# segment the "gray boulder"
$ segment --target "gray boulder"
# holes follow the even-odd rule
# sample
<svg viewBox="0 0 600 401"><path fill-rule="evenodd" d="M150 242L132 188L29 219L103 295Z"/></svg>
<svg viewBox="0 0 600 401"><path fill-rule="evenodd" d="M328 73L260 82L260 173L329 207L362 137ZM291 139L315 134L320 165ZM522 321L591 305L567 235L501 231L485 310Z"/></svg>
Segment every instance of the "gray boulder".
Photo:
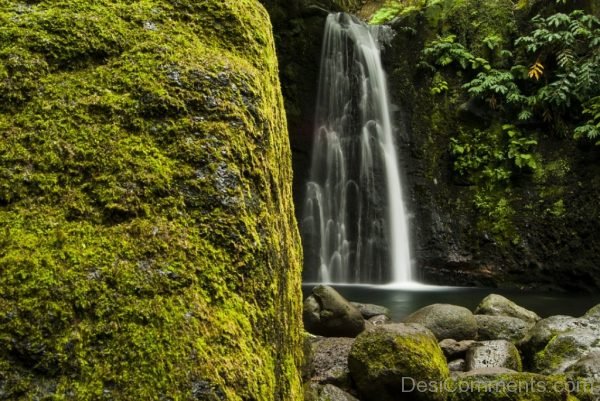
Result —
<svg viewBox="0 0 600 401"><path fill-rule="evenodd" d="M453 375L453 380L449 382L449 387L453 388L449 401L472 401L476 400L487 401L556 401L575 400L567 393L568 384L563 377L548 377L532 373L518 372L501 368L484 368Z"/></svg>
<svg viewBox="0 0 600 401"><path fill-rule="evenodd" d="M474 313L480 315L503 316L513 317L521 319L525 321L534 323L542 319L534 312L526 309L520 306L506 298L500 295L495 294L491 294L483 299L476 309Z"/></svg>
<svg viewBox="0 0 600 401"><path fill-rule="evenodd" d="M311 296L307 297L304 303L303 317L305 328L309 333L330 337L355 337L365 329L365 322L359 310L344 298L335 290L331 287L321 285L313 288Z"/></svg>
<svg viewBox="0 0 600 401"><path fill-rule="evenodd" d="M458 341L451 339L445 339L439 342L440 347L448 360L459 358L464 358L468 349L475 343L475 340L468 340Z"/></svg>
<svg viewBox="0 0 600 401"><path fill-rule="evenodd" d="M330 384L322 385L314 383L310 383L304 386L304 401L360 401L350 394L335 386Z"/></svg>
<svg viewBox="0 0 600 401"><path fill-rule="evenodd" d="M581 359L592 352L600 351L600 337L598 332L589 328L577 328L554 336L542 350L535 354L532 367L534 372L544 374L558 374L563 373Z"/></svg>
<svg viewBox="0 0 600 401"><path fill-rule="evenodd" d="M389 324L376 327L359 335L353 345L348 361L351 376L360 395L361 400L368 401L388 401L411 400L444 401L448 395L444 388L436 392L406 392L402 390L411 389L410 384L425 381L443 382L449 378L449 372L446 360L433 334L426 328L417 324Z"/></svg>
<svg viewBox="0 0 600 401"><path fill-rule="evenodd" d="M566 376L574 385L574 393L581 401L598 401L600 398L600 352L595 351L588 354L582 358L568 369L566 372Z"/></svg>
<svg viewBox="0 0 600 401"><path fill-rule="evenodd" d="M429 328L438 340L448 339L463 340L475 339L477 335L477 323L472 313L466 308L459 306L447 304L433 304L420 309L404 319L404 323L417 323Z"/></svg>
<svg viewBox="0 0 600 401"><path fill-rule="evenodd" d="M533 323L525 321L521 319L513 317L505 316L479 315L475 315L475 319L478 327L478 340L495 340L500 339L510 341L517 344L527 337L529 330L533 327Z"/></svg>
<svg viewBox="0 0 600 401"><path fill-rule="evenodd" d="M579 379L583 378L595 383L600 383L600 351L594 351L589 353L567 369L566 373L569 378L573 379Z"/></svg>
<svg viewBox="0 0 600 401"><path fill-rule="evenodd" d="M589 328L589 322L585 319L561 315L557 315L539 321L535 325L529 332L527 336L522 342L520 347L523 353L525 358L530 364L536 353L544 349L551 339L557 335L574 329L585 328Z"/></svg>
<svg viewBox="0 0 600 401"><path fill-rule="evenodd" d="M390 318L390 312L388 308L379 305L359 303L355 302L350 303L357 308L360 312L364 319L368 320L376 316L380 315L384 315Z"/></svg>
<svg viewBox="0 0 600 401"><path fill-rule="evenodd" d="M310 379L313 382L320 384L331 384L345 389L349 387L350 383L348 365L348 358L354 339L345 337L337 338L333 338L319 337L313 341L311 345L312 373Z"/></svg>
<svg viewBox="0 0 600 401"><path fill-rule="evenodd" d="M478 342L472 345L467 352L466 357L466 366L468 371L484 368L504 368L519 371L523 370L519 352L513 343L505 340L494 340L492 341L484 341Z"/></svg>

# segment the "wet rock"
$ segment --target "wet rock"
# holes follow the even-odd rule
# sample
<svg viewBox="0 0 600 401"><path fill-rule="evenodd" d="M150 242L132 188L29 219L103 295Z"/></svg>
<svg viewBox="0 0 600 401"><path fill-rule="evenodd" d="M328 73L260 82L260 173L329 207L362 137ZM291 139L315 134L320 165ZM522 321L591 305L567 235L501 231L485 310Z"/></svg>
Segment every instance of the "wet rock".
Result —
<svg viewBox="0 0 600 401"><path fill-rule="evenodd" d="M558 334L550 340L544 349L534 355L532 368L534 372L545 374L556 374L563 373L582 358L592 352L600 351L600 337L597 331L587 328L579 328Z"/></svg>
<svg viewBox="0 0 600 401"><path fill-rule="evenodd" d="M445 400L447 395L445 390L436 392L419 393L415 392L407 393L402 392L403 386L407 381L444 381L450 376L447 364L442 352L433 334L426 328L417 324L389 324L380 326L365 332L358 336L352 347L348 361L351 376L360 394L361 400L370 401L396 401L400 399Z"/></svg>
<svg viewBox="0 0 600 401"><path fill-rule="evenodd" d="M365 322L359 310L346 300L335 290L331 287L321 285L313 288L311 296L307 297L304 303L303 317L305 328L308 332L319 335L330 337L355 337L365 329Z"/></svg>
<svg viewBox="0 0 600 401"><path fill-rule="evenodd" d="M595 383L600 383L600 351L593 351L586 355L580 359L574 364L569 367L566 372L567 376L573 379L584 379L589 380Z"/></svg>
<svg viewBox="0 0 600 401"><path fill-rule="evenodd" d="M528 322L532 322L534 323L542 319L534 312L526 309L520 306L506 298L500 295L495 294L491 294L483 299L476 309L474 314L497 316L505 316L518 318Z"/></svg>
<svg viewBox="0 0 600 401"><path fill-rule="evenodd" d="M523 340L520 348L524 354L526 361L530 362L536 353L542 350L555 335L566 332L573 329L582 328L586 328L589 326L589 322L584 319L561 315L557 315L539 321L529 332L526 338Z"/></svg>
<svg viewBox="0 0 600 401"><path fill-rule="evenodd" d="M319 337L313 341L311 345L312 373L310 380L320 384L332 384L342 388L348 388L350 384L349 379L348 358L354 339L345 337L337 338L331 338Z"/></svg>
<svg viewBox="0 0 600 401"><path fill-rule="evenodd" d="M421 324L431 330L438 340L449 339L462 340L475 339L477 335L477 323L472 313L467 309L463 307L449 304L433 304L420 309L404 319L404 322Z"/></svg>
<svg viewBox="0 0 600 401"><path fill-rule="evenodd" d="M445 339L440 342L439 345L447 359L450 360L457 358L464 358L468 349L475 343L475 340L468 340L458 341L451 339Z"/></svg>
<svg viewBox="0 0 600 401"><path fill-rule="evenodd" d="M467 352L466 357L467 371L484 368L505 368L517 371L522 371L522 365L519 353L515 345L508 341L504 340L495 340L491 341L484 341L478 342L472 345Z"/></svg>
<svg viewBox="0 0 600 401"><path fill-rule="evenodd" d="M314 383L310 383L305 386L304 391L304 401L359 401L355 397L339 388L331 384L321 385Z"/></svg>
<svg viewBox="0 0 600 401"><path fill-rule="evenodd" d="M558 377L551 377L530 373L523 373L501 368L484 368L462 373L453 374L453 380L449 382L449 386L454 389L449 397L450 401L472 401L476 400L493 401L560 401L571 400L568 395L568 384L564 378Z"/></svg>
<svg viewBox="0 0 600 401"><path fill-rule="evenodd" d="M495 340L500 339L510 341L514 343L518 343L527 337L529 331L532 327L533 323L525 321L519 318L504 316L480 315L475 315L478 328L478 340Z"/></svg>
<svg viewBox="0 0 600 401"><path fill-rule="evenodd" d="M389 319L390 315L390 312L388 308L381 306L372 304L368 304L352 302L350 303L357 308L360 312L363 318L367 320L376 316L381 315L387 316Z"/></svg>
<svg viewBox="0 0 600 401"><path fill-rule="evenodd" d="M466 361L463 359L457 359L448 363L448 367L451 373L452 372L464 372L466 369Z"/></svg>
<svg viewBox="0 0 600 401"><path fill-rule="evenodd" d="M589 321L595 324L600 324L600 304L598 304L587 311L583 317L583 319L587 319Z"/></svg>
<svg viewBox="0 0 600 401"><path fill-rule="evenodd" d="M384 315L377 315L372 317L367 321L371 324L375 326L385 324L391 323L391 319L388 316Z"/></svg>

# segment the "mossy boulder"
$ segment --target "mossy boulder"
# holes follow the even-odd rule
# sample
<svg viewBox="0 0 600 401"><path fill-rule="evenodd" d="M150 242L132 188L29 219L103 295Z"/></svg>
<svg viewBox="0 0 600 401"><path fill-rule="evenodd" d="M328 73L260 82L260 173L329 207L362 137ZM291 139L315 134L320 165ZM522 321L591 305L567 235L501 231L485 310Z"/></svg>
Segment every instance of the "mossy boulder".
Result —
<svg viewBox="0 0 600 401"><path fill-rule="evenodd" d="M303 319L305 328L309 333L330 337L355 337L365 329L365 321L360 311L333 288L329 286L320 285L313 288L312 294L305 299L303 307Z"/></svg>
<svg viewBox="0 0 600 401"><path fill-rule="evenodd" d="M366 331L357 337L351 350L348 361L351 376L363 400L372 401L423 400L446 400L446 394L443 388L438 391L410 391L414 384L421 382L442 382L449 377L449 372L445 358L433 334L426 327L416 324L404 324L400 323L378 326L371 330Z"/></svg>
<svg viewBox="0 0 600 401"><path fill-rule="evenodd" d="M558 374L563 373L582 358L592 352L600 352L600 332L587 328L582 328L572 330L558 334L550 340L544 349L535 354L532 367L534 371L544 374Z"/></svg>
<svg viewBox="0 0 600 401"><path fill-rule="evenodd" d="M530 373L507 372L497 369L484 369L456 375L448 385L450 389L448 401L577 401L569 392L569 385L563 377L556 377L546 376Z"/></svg>
<svg viewBox="0 0 600 401"><path fill-rule="evenodd" d="M528 364L531 364L535 355L544 349L549 342L557 335L568 332L575 329L587 329L590 323L585 319L562 315L556 315L540 320L529 332L526 338L521 342L520 347Z"/></svg>
<svg viewBox="0 0 600 401"><path fill-rule="evenodd" d="M526 309L522 307L510 300L498 294L490 294L489 296L485 297L477 307L474 314L497 316L506 316L520 319L533 324L542 319L541 317L534 312Z"/></svg>
<svg viewBox="0 0 600 401"><path fill-rule="evenodd" d="M461 340L468 340L477 338L477 323L471 311L461 306L446 304L432 304L418 310L407 317L403 321L407 323L417 323L429 328L438 340L448 339Z"/></svg>
<svg viewBox="0 0 600 401"><path fill-rule="evenodd" d="M299 374L301 317L300 250L291 197L291 160L271 27L265 10L254 0L218 1L0 1L0 266L0 382L6 399L115 400L166 399L189 400L300 400Z"/></svg>

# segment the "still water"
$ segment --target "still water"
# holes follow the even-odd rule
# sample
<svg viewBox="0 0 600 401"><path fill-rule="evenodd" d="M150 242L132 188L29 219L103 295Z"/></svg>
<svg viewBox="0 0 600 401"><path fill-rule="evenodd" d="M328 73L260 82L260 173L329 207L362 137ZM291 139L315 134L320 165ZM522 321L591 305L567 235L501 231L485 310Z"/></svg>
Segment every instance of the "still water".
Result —
<svg viewBox="0 0 600 401"><path fill-rule="evenodd" d="M424 306L436 303L447 303L463 306L471 310L475 308L483 298L492 293L502 295L522 306L535 312L542 317L557 315L581 316L591 307L600 303L600 294L535 293L512 290L460 287L448 287L426 286L402 289L382 286L354 285L331 285L343 296L350 301L382 305L390 309L392 320L397 321ZM315 284L303 284L303 291L305 298L310 293Z"/></svg>

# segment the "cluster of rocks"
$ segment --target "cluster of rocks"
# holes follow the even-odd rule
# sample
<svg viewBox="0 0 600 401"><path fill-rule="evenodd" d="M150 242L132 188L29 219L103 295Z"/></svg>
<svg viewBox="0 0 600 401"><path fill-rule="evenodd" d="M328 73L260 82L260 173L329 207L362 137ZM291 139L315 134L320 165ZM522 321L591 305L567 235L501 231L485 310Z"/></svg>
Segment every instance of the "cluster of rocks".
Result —
<svg viewBox="0 0 600 401"><path fill-rule="evenodd" d="M501 296L493 294L483 299L474 312L460 306L445 304L436 304L424 307L397 323L391 321L389 311L381 306L353 303L346 300L330 286L317 286L304 303L304 325L308 332L306 344L306 365L304 370L305 400L316 401L485 400L600 401L600 304L581 317L553 316L545 319Z"/></svg>

